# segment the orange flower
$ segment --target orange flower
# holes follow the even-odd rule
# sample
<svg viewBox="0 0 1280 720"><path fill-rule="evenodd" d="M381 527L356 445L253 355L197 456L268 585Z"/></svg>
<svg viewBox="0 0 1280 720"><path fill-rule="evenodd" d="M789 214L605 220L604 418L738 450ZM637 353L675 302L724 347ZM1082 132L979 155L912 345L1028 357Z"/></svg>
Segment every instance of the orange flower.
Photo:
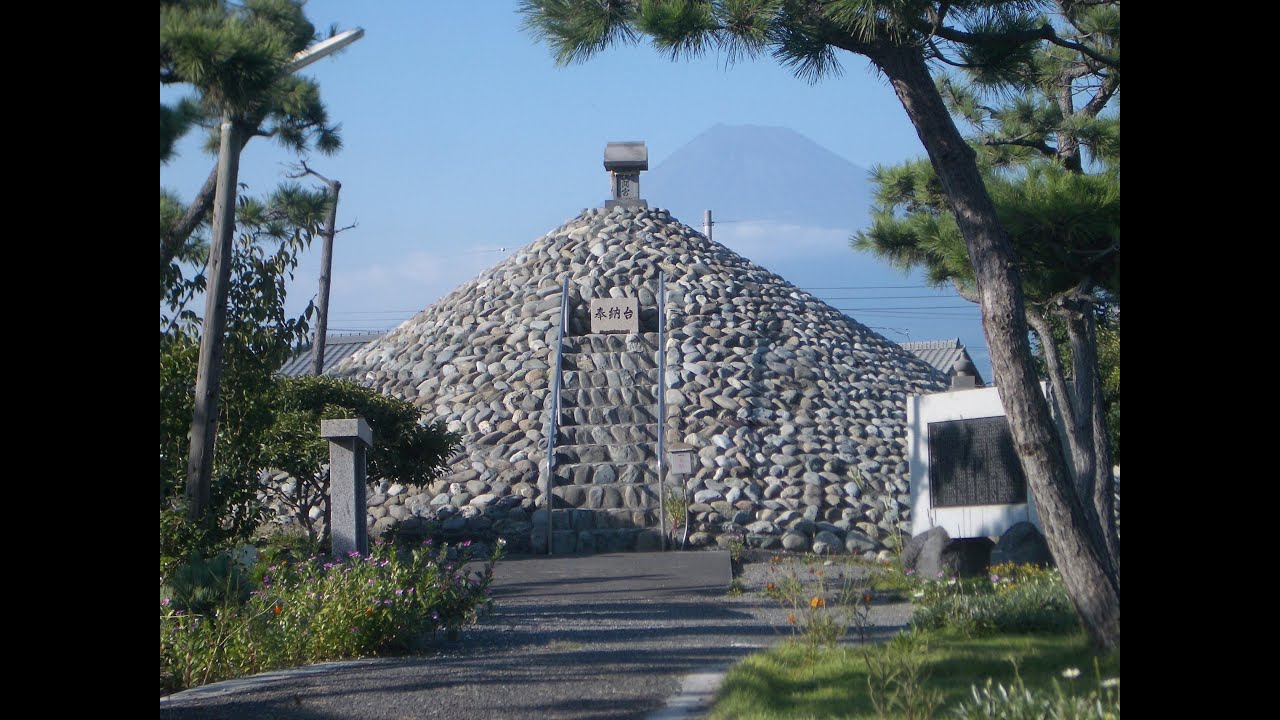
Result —
<svg viewBox="0 0 1280 720"><path fill-rule="evenodd" d="M774 592L776 589L776 584L771 581L767 583L766 590L769 592Z"/></svg>
<svg viewBox="0 0 1280 720"><path fill-rule="evenodd" d="M811 597L810 605L811 609L816 609L825 606L825 599L818 596Z"/></svg>
<svg viewBox="0 0 1280 720"><path fill-rule="evenodd" d="M864 604L870 605L872 601L872 595L869 593L864 593L862 597Z"/></svg>
<svg viewBox="0 0 1280 720"><path fill-rule="evenodd" d="M367 608L365 612L366 616L371 616L373 613L373 608L372 607L368 608Z"/></svg>
<svg viewBox="0 0 1280 720"><path fill-rule="evenodd" d="M276 616L280 615L282 611L282 607L279 603L273 606L273 611Z"/></svg>
<svg viewBox="0 0 1280 720"><path fill-rule="evenodd" d="M796 619L794 614L790 614L788 617L788 621L789 623L794 625L796 623Z"/></svg>

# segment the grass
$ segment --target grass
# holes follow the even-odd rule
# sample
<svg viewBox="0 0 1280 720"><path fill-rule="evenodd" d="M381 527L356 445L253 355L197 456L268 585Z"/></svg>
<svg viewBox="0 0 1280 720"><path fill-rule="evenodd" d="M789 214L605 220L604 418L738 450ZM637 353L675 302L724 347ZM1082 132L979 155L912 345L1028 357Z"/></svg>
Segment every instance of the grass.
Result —
<svg viewBox="0 0 1280 720"><path fill-rule="evenodd" d="M878 718L868 691L868 667L862 647L844 645L822 651L791 642L750 657L729 671L709 716L712 720L789 718ZM983 686L989 677L1009 687L1016 679L1010 657L1018 662L1018 672L1028 688L1050 688L1054 680L1062 682L1061 672L1070 666L1083 671L1077 682L1083 687L1095 687L1093 654L1083 633L1058 634L1010 635L967 638L946 631L918 632L925 645L923 688L940 692L941 704L934 716L942 717L960 702L972 700L971 686ZM1098 660L1103 678L1119 676L1119 652Z"/></svg>

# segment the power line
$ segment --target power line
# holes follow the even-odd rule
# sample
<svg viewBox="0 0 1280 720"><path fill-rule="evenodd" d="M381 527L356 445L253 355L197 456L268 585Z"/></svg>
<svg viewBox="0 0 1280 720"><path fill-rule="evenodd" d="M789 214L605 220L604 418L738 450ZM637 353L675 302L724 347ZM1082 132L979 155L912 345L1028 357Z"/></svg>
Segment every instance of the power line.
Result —
<svg viewBox="0 0 1280 720"><path fill-rule="evenodd" d="M798 289L808 291L847 290L882 289L912 289L933 288L936 286L928 285L896 285L892 286L847 286L825 287L803 287Z"/></svg>
<svg viewBox="0 0 1280 720"><path fill-rule="evenodd" d="M958 298L958 296L922 295L908 295L906 296L864 296L842 297L832 297L818 298L824 301L855 300L877 300L900 299L945 299Z"/></svg>

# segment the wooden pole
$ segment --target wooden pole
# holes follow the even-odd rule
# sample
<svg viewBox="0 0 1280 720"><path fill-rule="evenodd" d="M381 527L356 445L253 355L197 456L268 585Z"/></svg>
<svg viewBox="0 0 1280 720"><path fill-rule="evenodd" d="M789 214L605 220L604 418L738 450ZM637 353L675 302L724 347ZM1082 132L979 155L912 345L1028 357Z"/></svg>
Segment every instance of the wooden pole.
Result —
<svg viewBox="0 0 1280 720"><path fill-rule="evenodd" d="M206 275L205 309L199 353L186 492L189 520L198 521L205 515L209 499L222 370L231 261L240 145L238 140L239 128L229 114L222 119L218 171L213 212L213 229Z"/></svg>
<svg viewBox="0 0 1280 720"><path fill-rule="evenodd" d="M316 326L311 365L311 374L317 376L323 375L325 345L327 329L327 320L330 292L333 242L335 234L337 208L341 183L335 180L330 180L312 172L315 175L329 186L331 195L331 205L328 213L322 252L322 265L320 275Z"/></svg>

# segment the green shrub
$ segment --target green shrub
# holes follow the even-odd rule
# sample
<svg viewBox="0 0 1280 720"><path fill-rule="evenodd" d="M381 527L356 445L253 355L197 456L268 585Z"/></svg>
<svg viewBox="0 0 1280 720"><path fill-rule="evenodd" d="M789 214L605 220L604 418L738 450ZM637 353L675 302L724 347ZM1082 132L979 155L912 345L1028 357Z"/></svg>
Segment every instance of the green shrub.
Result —
<svg viewBox="0 0 1280 720"><path fill-rule="evenodd" d="M203 267L174 264L161 272L160 345L160 490L162 567L197 551L208 557L231 542L246 539L264 518L257 498L264 433L274 420L275 372L309 333L305 317L291 317L285 310L285 291L301 251L309 243L321 214L305 220L295 213L282 220L281 208L302 197L296 194L276 194L265 203L242 196L236 212L238 234L233 244L218 408L216 447L206 515L193 524L183 520L192 417L202 323L193 308L205 286Z"/></svg>
<svg viewBox="0 0 1280 720"><path fill-rule="evenodd" d="M947 628L965 635L986 634L997 632L1017 633L1036 632L1066 632L1079 628L1077 616L1057 571L1029 566L1001 566L994 569L990 578L955 578L925 582L914 594L916 607L911 624L918 628Z"/></svg>
<svg viewBox="0 0 1280 720"><path fill-rule="evenodd" d="M330 660L403 652L412 648L416 641L442 631L452 638L490 604L488 593L494 562L502 551L501 541L478 571L468 568L470 542L460 544L452 561L450 547L434 547L429 541L417 547L397 549L390 544L377 544L367 557L355 554L339 559L315 557L287 561L266 551L252 573L260 579L243 603L238 596L222 595L222 604L196 612L182 609L171 595L160 599L160 684L162 693L246 674Z"/></svg>
<svg viewBox="0 0 1280 720"><path fill-rule="evenodd" d="M457 434L447 432L442 421L423 425L418 408L404 399L385 395L351 381L324 376L305 376L278 379L274 404L274 421L264 432L261 466L288 472L297 482L293 496L275 495L276 499L292 509L295 519L314 536L311 508L317 505L324 507L328 494L328 476L321 469L329 460L329 444L319 435L322 420L358 417L367 421L373 436L373 444L367 455L367 475L371 482L384 478L407 484L426 484L447 468L447 459L461 440Z"/></svg>
<svg viewBox="0 0 1280 720"><path fill-rule="evenodd" d="M161 599L169 599L169 607L176 611L183 611L198 614L208 614L223 606L238 605L248 600L250 596L249 578L238 564L226 553L207 559L201 557L199 553L193 553L186 562L175 569L168 582L161 586Z"/></svg>

